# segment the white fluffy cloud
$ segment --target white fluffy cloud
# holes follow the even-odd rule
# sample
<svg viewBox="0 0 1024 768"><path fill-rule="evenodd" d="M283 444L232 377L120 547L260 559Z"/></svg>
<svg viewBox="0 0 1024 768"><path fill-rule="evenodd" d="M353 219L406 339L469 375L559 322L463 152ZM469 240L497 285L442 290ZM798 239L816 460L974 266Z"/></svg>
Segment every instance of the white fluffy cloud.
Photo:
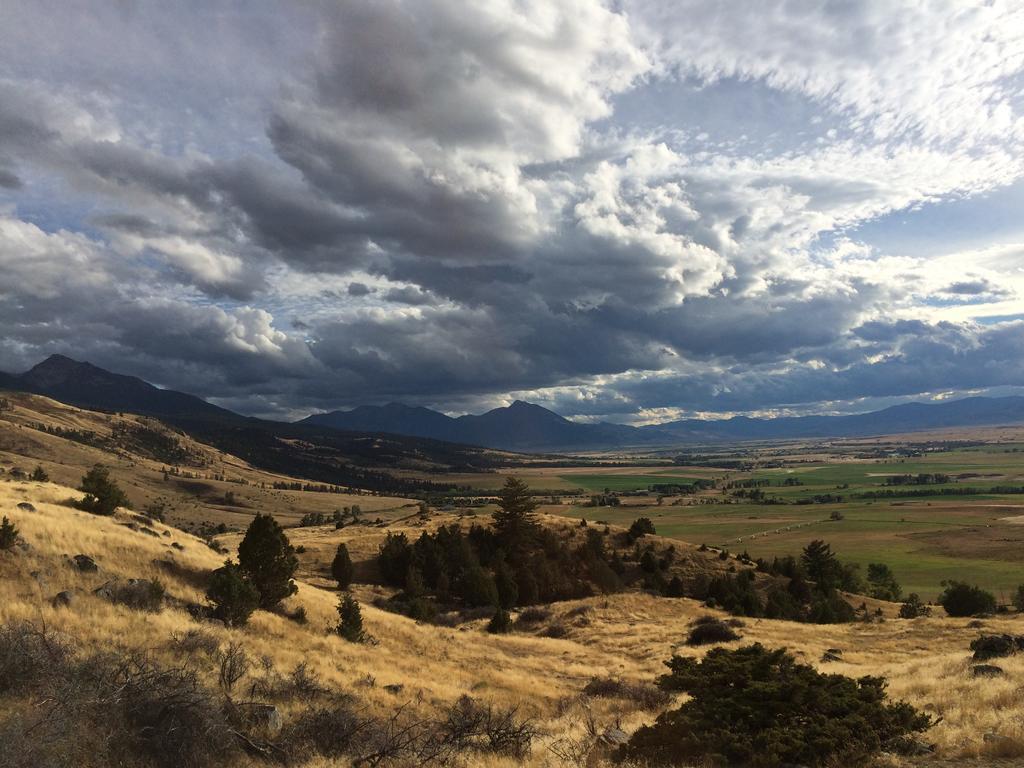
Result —
<svg viewBox="0 0 1024 768"><path fill-rule="evenodd" d="M69 351L199 393L290 412L388 397L463 409L524 393L586 417L818 407L941 390L1005 386L1022 313L1021 233L994 234L973 249L912 256L858 238L858 227L899 215L913 223L938 201L951 204L1021 183L1024 176L1024 12L1012 3L777 2L724 5L696 0L524 1L389 0L298 5L267 1L221 7L137 3L99 8L11 2L0 14L0 263L9 279L0 290L0 368L20 368L49 351Z"/></svg>
<svg viewBox="0 0 1024 768"><path fill-rule="evenodd" d="M1024 9L1011 0L974 3L946 0L925 3L877 0L855 3L825 3L803 0L719 4L693 0L631 0L627 4L635 26L665 71L708 81L730 78L762 80L772 88L805 93L829 109L848 116L847 127L871 140L887 141L910 138L947 145L1024 138L1018 91L1024 59Z"/></svg>

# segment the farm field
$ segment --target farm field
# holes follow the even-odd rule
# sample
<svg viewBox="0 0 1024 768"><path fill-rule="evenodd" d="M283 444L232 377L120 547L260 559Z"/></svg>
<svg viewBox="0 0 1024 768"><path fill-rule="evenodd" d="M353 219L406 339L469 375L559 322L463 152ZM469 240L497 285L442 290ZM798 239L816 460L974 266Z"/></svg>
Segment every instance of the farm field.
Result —
<svg viewBox="0 0 1024 768"><path fill-rule="evenodd" d="M633 466L536 467L527 465L490 472L433 474L417 472L395 472L398 476L448 483L477 491L500 489L508 476L513 475L522 479L535 489L568 492L576 491L597 492L607 489L618 491L643 490L654 483L688 483L698 478L722 478L729 474L727 470L703 467L679 467L665 464L657 465L639 465Z"/></svg>
<svg viewBox="0 0 1024 768"><path fill-rule="evenodd" d="M905 589L932 600L940 593L942 580L955 579L978 583L1008 601L1024 576L1024 495L984 491L994 488L1024 486L1024 456L1019 445L999 444L936 452L906 459L852 460L841 457L828 461L728 474L728 481L761 480L770 483L759 490L785 503L766 504L735 497L736 489L716 489L693 497L669 498L657 506L652 498L628 499L619 507L553 506L543 508L548 512L625 526L641 515L650 517L661 535L767 558L797 553L812 539L826 539L844 561L859 563L863 573L871 562L887 563ZM885 485L893 475L948 474L952 482L926 485ZM648 475L618 476L611 490L634 490L630 483L667 476L661 472ZM872 499L854 498L860 494L886 492L928 494L920 496ZM840 503L810 503L815 496L841 496ZM972 495L943 495L943 489L975 489Z"/></svg>
<svg viewBox="0 0 1024 768"><path fill-rule="evenodd" d="M628 473L606 474L569 474L561 475L560 479L575 487L580 487L588 491L598 492L606 490L617 491L623 491L646 490L650 485L665 484L684 484L692 482L699 477L692 474L680 474L678 470L638 474L634 474L635 470Z"/></svg>

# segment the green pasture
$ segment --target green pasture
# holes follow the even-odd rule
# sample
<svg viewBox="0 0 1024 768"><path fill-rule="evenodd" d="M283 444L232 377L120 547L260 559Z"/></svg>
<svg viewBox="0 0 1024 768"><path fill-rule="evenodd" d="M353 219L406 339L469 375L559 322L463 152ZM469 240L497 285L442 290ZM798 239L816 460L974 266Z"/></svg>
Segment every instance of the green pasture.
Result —
<svg viewBox="0 0 1024 768"><path fill-rule="evenodd" d="M688 542L723 547L735 553L746 551L755 557L797 555L812 539L826 539L844 561L857 562L865 573L869 562L884 562L893 569L906 592L915 592L930 600L942 590L941 581L951 579L966 580L1008 597L1024 579L1024 526L1010 524L999 519L1024 512L1024 497L1000 497L992 496L932 504L927 500L857 502L834 505L771 505L737 504L585 508L564 506L556 509L569 516L627 526L638 516L650 516L659 534ZM840 510L844 519L836 521L830 519L833 510ZM1020 508L986 506L1006 503ZM1011 543L995 544L1020 539L1020 547ZM961 548L971 554L951 554ZM935 537L946 546L936 546Z"/></svg>
<svg viewBox="0 0 1024 768"><path fill-rule="evenodd" d="M601 492L606 489L620 492L625 491L646 490L649 486L657 484L686 484L691 483L698 478L687 476L664 473L657 474L569 474L559 475L560 479L570 486L582 488L594 492Z"/></svg>

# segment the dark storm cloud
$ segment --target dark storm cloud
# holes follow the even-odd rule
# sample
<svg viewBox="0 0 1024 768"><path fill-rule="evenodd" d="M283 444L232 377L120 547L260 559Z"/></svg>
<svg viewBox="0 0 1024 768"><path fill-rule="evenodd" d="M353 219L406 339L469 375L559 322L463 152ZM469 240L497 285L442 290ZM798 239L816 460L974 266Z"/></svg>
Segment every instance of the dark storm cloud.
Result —
<svg viewBox="0 0 1024 768"><path fill-rule="evenodd" d="M416 306L428 305L434 303L434 301L429 292L423 290L417 287L405 287L401 288L393 288L382 294L385 301Z"/></svg>
<svg viewBox="0 0 1024 768"><path fill-rule="evenodd" d="M1 187L11 190L17 190L23 188L23 181L12 171L0 166L0 187Z"/></svg>
<svg viewBox="0 0 1024 768"><path fill-rule="evenodd" d="M627 414L642 409L738 410L1011 383L1019 374L1019 325L978 327L962 318L940 322L922 309L1008 300L1016 294L992 269L931 271L928 265L863 253L837 235L854 224L952 193L965 195L1008 180L1020 170L974 121L980 107L948 70L937 27L912 14L893 23L926 41L937 67L923 70L899 35L882 47L876 8L847 12L868 51L808 45L795 28L827 29L837 21L826 7L802 16L781 5L765 21L778 27L768 42L747 22L722 26L708 3L675 10L655 0L608 5L592 0L466 4L452 0L339 1L329 4L131 5L130 12L15 3L0 12L0 43L17 54L0 72L0 206L0 264L8 280L0 289L0 363L19 369L56 350L260 412L289 412L392 399L470 408L523 390L580 415ZM764 132L725 142L654 114L613 114L616 98L656 80L713 90L721 78L758 84L767 99L779 88L799 107L799 123L771 127L793 135L787 152L774 155ZM957 27L956 46L978 53L992 36L966 23ZM859 129L840 135L824 126L839 125L855 113ZM879 61L896 74L878 91ZM700 29L676 28L679 15L701 20ZM673 33L656 40L659 23ZM897 126L914 126L907 141Z"/></svg>
<svg viewBox="0 0 1024 768"><path fill-rule="evenodd" d="M347 292L350 296L359 297L368 295L374 292L373 289L363 283L357 282L353 282L348 285Z"/></svg>
<svg viewBox="0 0 1024 768"><path fill-rule="evenodd" d="M896 321L874 320L863 324L853 329L853 334L862 339L874 342L891 342L903 336L923 335L929 332L928 324L918 320L900 320Z"/></svg>
<svg viewBox="0 0 1024 768"><path fill-rule="evenodd" d="M779 407L833 400L850 401L860 398L902 396L928 392L961 391L1005 385L1018 387L1024 379L1024 324L1017 322L969 333L936 330L935 335L913 337L880 362L864 360L842 369L811 366L795 366L784 369L749 367L729 369L712 374L703 372L664 379L653 379L633 382L619 386L617 390L628 397L632 407L658 407L667 402L677 403L678 407L707 411L729 411Z"/></svg>
<svg viewBox="0 0 1024 768"><path fill-rule="evenodd" d="M940 289L939 293L963 300L991 300L1012 295L1013 292L1002 287L987 279L972 279L954 282Z"/></svg>

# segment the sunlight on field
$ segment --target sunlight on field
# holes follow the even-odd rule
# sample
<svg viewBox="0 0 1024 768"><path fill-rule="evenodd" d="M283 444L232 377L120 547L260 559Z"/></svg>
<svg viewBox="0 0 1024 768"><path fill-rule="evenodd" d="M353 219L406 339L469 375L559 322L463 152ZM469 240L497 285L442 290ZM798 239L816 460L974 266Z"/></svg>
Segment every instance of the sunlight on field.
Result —
<svg viewBox="0 0 1024 768"><path fill-rule="evenodd" d="M565 638L551 639L524 632L502 637L483 633L481 620L452 629L425 625L374 608L369 602L377 588L359 587L367 629L380 643L372 646L351 645L330 634L338 594L317 573L321 566L307 565L305 571L319 586L304 583L286 607L304 606L310 621L303 627L285 618L258 612L248 627L234 630L206 623L202 628L223 642L238 641L252 654L267 657L284 671L305 660L327 684L357 693L369 706L384 710L397 700L383 685L403 685L398 699L426 703L450 701L464 693L525 706L541 720L548 741L580 725L563 708L595 674L638 681L654 679L671 653L700 653L681 644L688 621L709 612L693 601L629 593L552 605L569 627ZM199 539L155 523L156 537L129 529L127 515L101 519L57 504L75 492L53 484L0 483L0 509L21 528L29 552L0 554L0 621L39 620L78 639L87 648L142 647L171 663L170 635L196 625L181 608L169 607L157 614L143 614L104 602L89 592L111 577L154 577L162 580L172 598L186 602L201 601L203 575L224 560ZM928 735L946 759L986 756L996 748L982 738L989 731L1024 744L1024 709L1016 682L1024 673L1024 657L999 660L1009 676L997 682L970 677L967 646L979 632L965 620L936 618L907 621L890 619L882 623L824 626L744 619L743 640L790 648L801 659L816 665L826 648L841 648L844 659L821 668L850 675L879 674L890 679L890 693L944 718ZM351 527L339 532L328 528L295 530L295 543L303 543L312 562L320 562L340 540L348 540L358 559L370 556L383 532L377 528ZM594 699L588 704L600 722L621 721L629 730L650 717L621 701ZM101 571L85 575L68 566L63 557L80 553L94 557ZM1024 618L985 619L985 631L1024 632ZM51 595L66 589L77 593L71 609L51 608ZM535 751L529 765L552 765L543 743ZM36 511L21 511L16 504L28 501ZM376 685L364 685L368 675Z"/></svg>

